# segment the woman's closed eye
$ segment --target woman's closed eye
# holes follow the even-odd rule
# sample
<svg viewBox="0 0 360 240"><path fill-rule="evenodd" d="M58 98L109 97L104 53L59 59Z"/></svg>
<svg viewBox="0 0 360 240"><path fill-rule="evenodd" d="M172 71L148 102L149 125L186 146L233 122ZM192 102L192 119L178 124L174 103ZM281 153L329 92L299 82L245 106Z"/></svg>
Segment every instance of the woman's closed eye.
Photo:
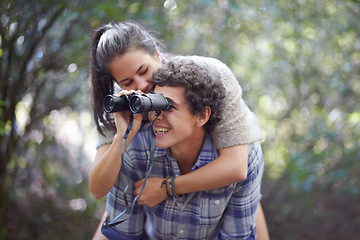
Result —
<svg viewBox="0 0 360 240"><path fill-rule="evenodd" d="M147 73L148 69L149 68L145 68L143 71L139 72L139 75L145 75Z"/></svg>
<svg viewBox="0 0 360 240"><path fill-rule="evenodd" d="M118 83L119 86L123 88L123 87L127 87L131 85L133 82L133 80L131 79L125 79L127 80L123 80Z"/></svg>
<svg viewBox="0 0 360 240"><path fill-rule="evenodd" d="M129 79L130 80L128 80L124 82L122 82L122 85L126 87L130 86L131 85L133 81Z"/></svg>

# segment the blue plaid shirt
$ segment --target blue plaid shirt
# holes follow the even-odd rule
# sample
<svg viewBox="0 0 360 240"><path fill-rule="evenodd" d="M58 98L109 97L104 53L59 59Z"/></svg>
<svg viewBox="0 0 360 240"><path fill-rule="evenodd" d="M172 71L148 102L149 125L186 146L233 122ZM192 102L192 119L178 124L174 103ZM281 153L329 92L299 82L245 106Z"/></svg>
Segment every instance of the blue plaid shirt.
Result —
<svg viewBox="0 0 360 240"><path fill-rule="evenodd" d="M255 220L258 201L261 197L260 188L264 165L263 157L260 143L256 142L249 145L248 173L246 181L240 182L212 190L185 194L177 198L169 198L154 207L149 207L134 205L133 214L128 220L112 228L102 229L103 234L110 239L215 239L256 239L256 233ZM123 194L126 184L130 182L127 197L130 206L134 198L133 191L135 182L144 178L150 164L150 153L152 138L151 127L149 123L143 127L130 144L124 156L124 164L121 168L116 182L107 196L107 211L110 221L126 208ZM176 159L171 154L171 150L156 147L155 150L153 167L149 177L162 177L181 175ZM212 142L210 135L207 135L197 161L193 167L193 171L207 164L218 157L218 152ZM128 216L129 210L123 217Z"/></svg>

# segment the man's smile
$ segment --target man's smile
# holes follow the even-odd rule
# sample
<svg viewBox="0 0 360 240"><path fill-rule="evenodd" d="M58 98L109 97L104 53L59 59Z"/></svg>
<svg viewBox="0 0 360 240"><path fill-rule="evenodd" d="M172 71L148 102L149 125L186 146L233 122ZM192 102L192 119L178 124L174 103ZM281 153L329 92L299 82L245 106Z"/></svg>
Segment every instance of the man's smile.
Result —
<svg viewBox="0 0 360 240"><path fill-rule="evenodd" d="M155 134L164 134L168 132L169 131L171 130L169 128L161 127L154 127Z"/></svg>

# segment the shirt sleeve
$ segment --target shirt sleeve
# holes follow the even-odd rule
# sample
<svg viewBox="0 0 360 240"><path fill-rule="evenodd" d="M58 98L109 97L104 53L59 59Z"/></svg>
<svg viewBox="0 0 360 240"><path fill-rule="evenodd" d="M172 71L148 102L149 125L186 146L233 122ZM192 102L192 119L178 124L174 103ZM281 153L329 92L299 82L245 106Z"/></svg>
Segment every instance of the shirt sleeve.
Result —
<svg viewBox="0 0 360 240"><path fill-rule="evenodd" d="M255 114L250 110L244 101L242 95L242 88L231 70L223 63L215 59L214 68L216 68L224 85L226 93L225 94L225 104L221 121L216 125L212 133L215 145L219 148L231 147L236 145L253 143L262 139L262 133Z"/></svg>
<svg viewBox="0 0 360 240"><path fill-rule="evenodd" d="M115 133L106 128L107 127L101 126L102 128L102 130L105 135L106 136L104 136L97 131L97 138L96 149L97 149L102 146L107 144L111 144L113 140Z"/></svg>
<svg viewBox="0 0 360 240"><path fill-rule="evenodd" d="M246 180L235 184L235 188L222 219L222 222L218 238L221 239L256 239L256 214L258 203L261 197L261 184L264 167L264 162L260 144L257 142L250 145L249 154L248 176Z"/></svg>

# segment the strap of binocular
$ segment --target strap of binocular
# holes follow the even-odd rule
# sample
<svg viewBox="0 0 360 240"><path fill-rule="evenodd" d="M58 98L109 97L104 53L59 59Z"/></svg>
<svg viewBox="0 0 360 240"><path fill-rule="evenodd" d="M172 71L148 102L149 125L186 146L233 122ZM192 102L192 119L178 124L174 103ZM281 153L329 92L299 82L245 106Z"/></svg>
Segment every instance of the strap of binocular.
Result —
<svg viewBox="0 0 360 240"><path fill-rule="evenodd" d="M152 123L152 132L151 130L152 136L151 148L150 157L150 163L148 171L146 173L144 181L142 188L140 192L134 199L130 207L130 211L128 216L122 219L120 219L127 211L129 207L129 206L127 198L127 193L130 183L130 178L124 190L124 191L123 195L126 207L125 208L122 212L111 221L109 221L109 217L108 215L104 223L104 227L105 229L116 226L117 225L127 220L132 216L133 210L133 209L138 198L142 193L145 187L148 178L153 166L154 161L155 145L156 139L155 134L153 131L153 125L156 120L160 114L162 112L157 112L155 120ZM126 170L123 159L124 157L125 147L125 143L132 126L133 120L133 115L131 114L129 123L123 139L121 154L122 167Z"/></svg>

